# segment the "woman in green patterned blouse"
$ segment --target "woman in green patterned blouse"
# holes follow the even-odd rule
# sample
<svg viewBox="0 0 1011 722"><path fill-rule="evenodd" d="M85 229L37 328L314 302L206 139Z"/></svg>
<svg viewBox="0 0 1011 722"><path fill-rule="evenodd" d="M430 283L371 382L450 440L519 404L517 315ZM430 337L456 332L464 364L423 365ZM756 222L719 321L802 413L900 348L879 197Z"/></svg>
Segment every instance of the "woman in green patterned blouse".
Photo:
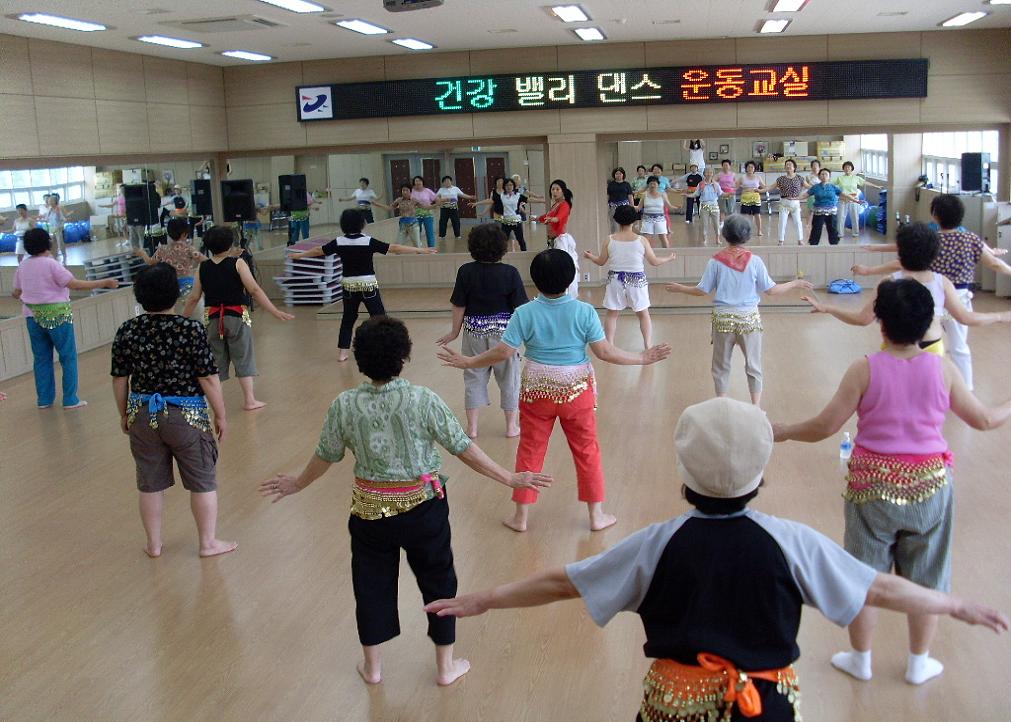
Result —
<svg viewBox="0 0 1011 722"><path fill-rule="evenodd" d="M437 443L477 472L512 488L539 488L551 485L551 476L526 471L511 473L492 460L469 438L449 408L433 391L398 378L412 348L408 332L402 321L379 316L360 325L354 336L353 352L360 371L372 380L340 394L330 406L316 452L298 477L282 473L260 485L261 493L275 501L304 489L344 457L348 448L356 457L349 524L357 626L365 658L357 670L368 685L381 682L381 644L400 634L397 601L400 552L403 548L426 603L455 596L457 585L451 546L445 478L440 472L442 462ZM449 685L470 670L467 659L454 659L455 619L428 614L428 634L436 645L437 683Z"/></svg>

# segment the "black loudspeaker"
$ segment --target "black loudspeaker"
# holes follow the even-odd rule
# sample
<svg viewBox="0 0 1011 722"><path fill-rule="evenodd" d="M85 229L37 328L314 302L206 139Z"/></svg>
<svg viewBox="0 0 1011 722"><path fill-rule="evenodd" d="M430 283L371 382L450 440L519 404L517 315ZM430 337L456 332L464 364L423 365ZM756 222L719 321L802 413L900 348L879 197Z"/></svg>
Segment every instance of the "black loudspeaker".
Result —
<svg viewBox="0 0 1011 722"><path fill-rule="evenodd" d="M131 184L123 186L128 225L141 226L153 225L158 223L160 199L153 182L143 184Z"/></svg>
<svg viewBox="0 0 1011 722"><path fill-rule="evenodd" d="M281 210L286 212L303 211L308 208L307 197L306 176L301 174L279 176L280 202Z"/></svg>
<svg viewBox="0 0 1011 722"><path fill-rule="evenodd" d="M960 186L962 191L989 191L989 181L990 157L988 153L961 153L961 182Z"/></svg>
<svg viewBox="0 0 1011 722"><path fill-rule="evenodd" d="M229 180L221 182L223 210L224 221L256 221L256 211L252 180L246 179L244 180Z"/></svg>
<svg viewBox="0 0 1011 722"><path fill-rule="evenodd" d="M191 212L199 216L212 216L213 212L211 192L211 181L207 179L197 179L192 182Z"/></svg>

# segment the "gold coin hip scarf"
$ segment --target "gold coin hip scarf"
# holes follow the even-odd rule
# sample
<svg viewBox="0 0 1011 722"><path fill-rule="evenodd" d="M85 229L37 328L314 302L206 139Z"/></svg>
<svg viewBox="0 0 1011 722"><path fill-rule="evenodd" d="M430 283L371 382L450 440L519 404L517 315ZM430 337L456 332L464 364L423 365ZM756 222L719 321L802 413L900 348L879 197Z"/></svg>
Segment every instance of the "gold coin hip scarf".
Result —
<svg viewBox="0 0 1011 722"><path fill-rule="evenodd" d="M211 427L206 398L202 396L188 397L163 396L159 394L143 394L132 392L128 395L127 406L127 424L128 428L134 424L138 412L146 406L149 413L148 424L153 429L157 429L159 425L158 417L160 413L167 418L169 411L169 406L177 407L187 424L200 431L211 432Z"/></svg>
<svg viewBox="0 0 1011 722"><path fill-rule="evenodd" d="M520 401L530 403L542 400L550 400L557 404L570 403L588 390L595 390L595 381L593 368L590 363L568 366L553 366L541 364L527 359L521 374Z"/></svg>
<svg viewBox="0 0 1011 722"><path fill-rule="evenodd" d="M848 501L859 504L880 500L898 505L921 503L930 498L948 483L948 470L953 464L953 455L949 450L940 454L920 455L879 455L856 446L848 464L847 487L842 496Z"/></svg>
<svg viewBox="0 0 1011 722"><path fill-rule="evenodd" d="M366 280L342 279L341 284L342 289L349 292L370 292L377 291L379 287L377 280Z"/></svg>
<svg viewBox="0 0 1011 722"><path fill-rule="evenodd" d="M68 301L46 304L25 304L32 313L32 317L37 325L45 329L52 330L65 323L73 323L73 314L71 305Z"/></svg>
<svg viewBox="0 0 1011 722"><path fill-rule="evenodd" d="M699 666L686 665L667 659L659 659L654 661L644 680L644 694L639 714L644 722L730 722L736 705L744 717L758 717L762 712L761 698L752 680L759 679L775 683L777 692L786 697L793 708L795 722L802 722L800 711L800 689L796 673L792 665L781 669L756 672L742 672L730 662L715 655L703 653L698 655Z"/></svg>
<svg viewBox="0 0 1011 722"><path fill-rule="evenodd" d="M741 193L741 205L757 206L761 206L761 195L756 191L750 191Z"/></svg>
<svg viewBox="0 0 1011 722"><path fill-rule="evenodd" d="M445 498L444 485L447 478L437 472L422 474L418 479L412 480L376 481L356 478L352 490L351 514L364 520L371 521L406 513L423 503L435 498Z"/></svg>
<svg viewBox="0 0 1011 722"><path fill-rule="evenodd" d="M737 312L714 310L712 314L712 331L716 333L730 333L745 334L763 331L760 313L756 311L743 313Z"/></svg>

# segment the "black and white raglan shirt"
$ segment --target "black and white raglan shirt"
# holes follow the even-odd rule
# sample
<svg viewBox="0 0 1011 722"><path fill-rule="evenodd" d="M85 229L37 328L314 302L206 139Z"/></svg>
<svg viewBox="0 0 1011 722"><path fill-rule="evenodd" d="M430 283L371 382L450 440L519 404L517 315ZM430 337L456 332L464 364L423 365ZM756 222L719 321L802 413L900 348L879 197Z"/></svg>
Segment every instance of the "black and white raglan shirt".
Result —
<svg viewBox="0 0 1011 722"><path fill-rule="evenodd" d="M849 625L860 611L877 572L810 527L750 510L730 515L709 516L696 511L642 529L601 554L566 566L566 574L579 592L593 621L602 627L621 610L639 614L646 632L645 655L696 666L698 654L704 652L726 658L744 672L785 668L801 655L796 642L803 604L808 604L839 626ZM775 692L775 684L755 680L768 714L784 706L786 699ZM792 714L787 704L783 713Z"/></svg>
<svg viewBox="0 0 1011 722"><path fill-rule="evenodd" d="M346 236L341 236L322 246L323 255L336 255L341 259L343 279L347 281L357 281L376 282L373 259L374 253L387 254L391 245L362 234L351 234Z"/></svg>

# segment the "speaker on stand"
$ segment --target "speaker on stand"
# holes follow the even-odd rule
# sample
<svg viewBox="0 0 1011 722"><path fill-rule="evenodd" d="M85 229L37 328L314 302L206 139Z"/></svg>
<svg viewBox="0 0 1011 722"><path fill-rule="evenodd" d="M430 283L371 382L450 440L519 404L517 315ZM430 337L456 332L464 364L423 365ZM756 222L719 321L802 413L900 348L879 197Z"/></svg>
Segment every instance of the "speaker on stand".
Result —
<svg viewBox="0 0 1011 722"><path fill-rule="evenodd" d="M242 252L241 258L245 260L254 276L258 278L258 273L252 254L248 249L248 242L244 234L244 224L247 220L251 222L256 220L256 210L253 183L251 179L221 181L223 217L226 222L231 221L236 223L239 229L240 245Z"/></svg>
<svg viewBox="0 0 1011 722"><path fill-rule="evenodd" d="M281 210L290 213L294 211L303 211L308 209L306 177L303 173L278 176L280 194L279 192Z"/></svg>
<svg viewBox="0 0 1011 722"><path fill-rule="evenodd" d="M975 152L973 153L962 153L961 160L960 187L962 191L977 192L990 192L990 155L986 153Z"/></svg>
<svg viewBox="0 0 1011 722"><path fill-rule="evenodd" d="M149 227L158 223L159 208L161 199L152 182L137 184L125 184L123 188L126 210L126 216L127 224L131 226L143 226L145 230L144 235L144 244L149 253L154 254L154 242L152 237L148 232Z"/></svg>

